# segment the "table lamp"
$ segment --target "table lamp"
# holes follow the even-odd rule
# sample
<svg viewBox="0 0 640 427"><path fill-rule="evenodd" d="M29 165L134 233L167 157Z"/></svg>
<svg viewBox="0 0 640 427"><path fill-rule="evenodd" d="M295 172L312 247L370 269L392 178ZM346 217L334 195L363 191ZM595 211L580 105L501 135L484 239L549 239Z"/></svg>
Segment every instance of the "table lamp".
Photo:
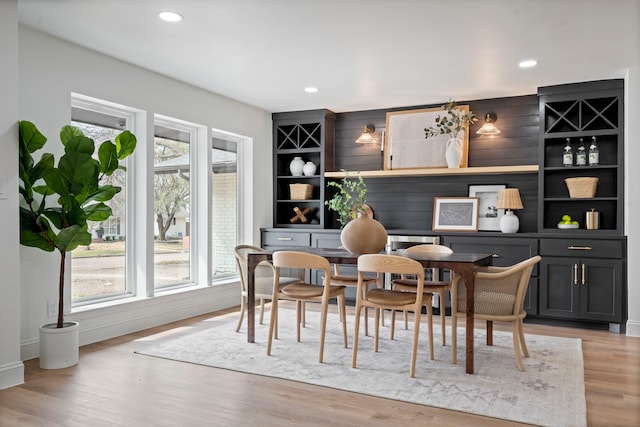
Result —
<svg viewBox="0 0 640 427"><path fill-rule="evenodd" d="M519 220L512 210L518 209L522 209L523 207L518 188L506 188L499 191L497 205L497 209L505 209L505 213L500 220L500 228L503 233L516 233L519 228Z"/></svg>

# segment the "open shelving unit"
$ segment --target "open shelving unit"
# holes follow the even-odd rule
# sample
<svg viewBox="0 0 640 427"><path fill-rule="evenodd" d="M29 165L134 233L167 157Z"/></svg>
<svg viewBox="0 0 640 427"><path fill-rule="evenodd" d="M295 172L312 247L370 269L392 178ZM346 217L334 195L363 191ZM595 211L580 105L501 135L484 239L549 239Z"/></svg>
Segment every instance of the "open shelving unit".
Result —
<svg viewBox="0 0 640 427"><path fill-rule="evenodd" d="M623 91L622 81L611 80L600 82L593 82L544 88L539 88L540 121L539 224L538 228L540 232L567 232L556 227L562 216L566 214L579 221L581 227L573 232L583 235L598 233L622 235L623 193ZM575 150L581 137L588 148L592 136L596 137L599 150L599 166L579 166L563 167L562 162L563 149L568 137ZM590 198L571 198L564 179L574 177L597 177L598 181L595 197ZM585 213L592 209L600 212L600 230L585 230Z"/></svg>

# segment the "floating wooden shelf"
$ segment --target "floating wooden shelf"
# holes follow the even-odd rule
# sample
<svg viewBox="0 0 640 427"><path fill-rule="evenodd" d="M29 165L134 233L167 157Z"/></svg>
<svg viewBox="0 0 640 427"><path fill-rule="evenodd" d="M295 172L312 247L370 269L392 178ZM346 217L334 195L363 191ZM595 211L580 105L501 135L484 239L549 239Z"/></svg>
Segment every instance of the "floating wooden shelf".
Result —
<svg viewBox="0 0 640 427"><path fill-rule="evenodd" d="M360 175L364 178L407 177L405 176L435 176L460 175L506 174L529 173L537 173L539 169L539 165L518 165L516 166L501 166L479 167L455 168L442 168L408 169L386 170L357 171L339 172L325 172L325 178L342 178L347 175L352 176Z"/></svg>

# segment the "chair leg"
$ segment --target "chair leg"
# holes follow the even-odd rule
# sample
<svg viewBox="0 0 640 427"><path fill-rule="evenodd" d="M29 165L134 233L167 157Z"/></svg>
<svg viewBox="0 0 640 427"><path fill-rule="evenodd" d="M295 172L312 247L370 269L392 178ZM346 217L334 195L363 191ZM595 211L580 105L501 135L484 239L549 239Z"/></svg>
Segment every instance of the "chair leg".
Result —
<svg viewBox="0 0 640 427"><path fill-rule="evenodd" d="M338 303L340 306L340 316L342 319L342 333L344 336L344 348L349 348L349 338L347 338L347 301L343 295L338 298Z"/></svg>
<svg viewBox="0 0 640 427"><path fill-rule="evenodd" d="M375 308L375 321L374 342L374 352L378 352L378 343L379 333L380 319L380 315L381 309L379 308Z"/></svg>
<svg viewBox="0 0 640 427"><path fill-rule="evenodd" d="M360 318L362 306L356 301L355 319L355 323L353 340L352 363L352 368L356 368L357 359L358 341Z"/></svg>
<svg viewBox="0 0 640 427"><path fill-rule="evenodd" d="M487 320L486 323L486 345L488 346L492 346L493 344L493 321Z"/></svg>
<svg viewBox="0 0 640 427"><path fill-rule="evenodd" d="M434 356L433 333L433 324L432 313L433 309L431 303L431 298L429 298L426 302L427 306L428 324L429 346L430 356L430 360L434 360Z"/></svg>
<svg viewBox="0 0 640 427"><path fill-rule="evenodd" d="M259 324L261 325L263 324L264 312L265 301L262 297L260 300L260 305Z"/></svg>
<svg viewBox="0 0 640 427"><path fill-rule="evenodd" d="M267 355L269 356L271 355L272 343L274 334L274 330L277 322L278 312L278 300L276 299L272 301L270 320L269 333L267 351Z"/></svg>
<svg viewBox="0 0 640 427"><path fill-rule="evenodd" d="M452 314L451 322L452 324L451 328L452 354L452 363L455 364L457 363L457 318L453 312Z"/></svg>
<svg viewBox="0 0 640 427"><path fill-rule="evenodd" d="M420 323L421 311L420 307L417 312L414 314L415 320L414 335L413 340L411 361L410 374L410 378L415 378L415 372L416 362L418 343ZM432 335L431 333L430 341L431 351L433 351L432 340L431 342Z"/></svg>
<svg viewBox="0 0 640 427"><path fill-rule="evenodd" d="M442 346L446 346L446 312L445 297L446 291L441 289L438 293L439 297L440 315L441 324L442 340Z"/></svg>
<svg viewBox="0 0 640 427"><path fill-rule="evenodd" d="M520 338L518 321L517 320L513 322L513 335L514 351L518 368L521 371L525 371L522 360L521 356L520 343Z"/></svg>
<svg viewBox="0 0 640 427"><path fill-rule="evenodd" d="M302 316L302 327L305 328L306 328L306 302L302 302L301 304Z"/></svg>
<svg viewBox="0 0 640 427"><path fill-rule="evenodd" d="M326 328L326 324L328 309L328 300L325 299L322 303L321 327L320 347L319 354L319 363L323 363L323 354L325 338Z"/></svg>
<svg viewBox="0 0 640 427"><path fill-rule="evenodd" d="M390 339L393 340L394 340L395 327L396 316L396 312L397 311L393 310L391 312L391 316L390 335ZM405 314L406 316L406 311Z"/></svg>
<svg viewBox="0 0 640 427"><path fill-rule="evenodd" d="M300 342L300 335L301 316L301 312L304 308L304 306L300 300L296 300L296 326L297 338L297 342ZM304 318L304 315L302 315L302 318Z"/></svg>
<svg viewBox="0 0 640 427"><path fill-rule="evenodd" d="M364 324L365 336L367 336L369 335L368 326L368 307L365 307L364 312Z"/></svg>
<svg viewBox="0 0 640 427"><path fill-rule="evenodd" d="M404 320L405 330L408 330L408 314L407 310L404 310L403 312L404 316Z"/></svg>
<svg viewBox="0 0 640 427"><path fill-rule="evenodd" d="M521 318L518 322L519 324L519 333L520 343L523 355L528 358L529 356L528 348L527 347L524 334L523 321Z"/></svg>
<svg viewBox="0 0 640 427"><path fill-rule="evenodd" d="M243 322L245 312L246 308L246 297L242 295L241 302L241 307L239 320L236 328L236 332L240 332L239 331Z"/></svg>

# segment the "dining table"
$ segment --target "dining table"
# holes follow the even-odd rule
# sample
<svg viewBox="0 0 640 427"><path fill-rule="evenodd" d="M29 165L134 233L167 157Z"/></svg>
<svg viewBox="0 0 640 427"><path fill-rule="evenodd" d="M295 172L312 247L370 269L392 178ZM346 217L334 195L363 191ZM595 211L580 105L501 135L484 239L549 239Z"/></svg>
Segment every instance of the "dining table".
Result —
<svg viewBox="0 0 640 427"><path fill-rule="evenodd" d="M408 257L419 262L426 268L433 268L448 269L460 276L466 288L466 371L469 375L474 373L474 295L475 273L477 267L491 265L493 258L492 254L455 252L450 254L434 253L413 254L390 252L386 252L391 254ZM335 264L357 265L359 254L349 252L343 249L332 249L297 246L251 252L247 254L247 339L249 343L255 343L255 278L254 274L256 266L263 261L271 261L273 253L277 250L288 250L315 254L325 257L330 263Z"/></svg>

